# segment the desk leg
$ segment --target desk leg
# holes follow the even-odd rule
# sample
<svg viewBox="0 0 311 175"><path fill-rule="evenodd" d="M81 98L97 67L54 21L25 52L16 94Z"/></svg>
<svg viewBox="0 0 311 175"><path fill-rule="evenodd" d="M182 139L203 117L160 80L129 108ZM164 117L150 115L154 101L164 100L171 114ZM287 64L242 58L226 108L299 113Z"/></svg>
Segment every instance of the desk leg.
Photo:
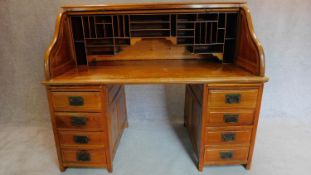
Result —
<svg viewBox="0 0 311 175"><path fill-rule="evenodd" d="M108 164L107 167L108 172L111 173L113 172L113 165L112 164Z"/></svg>
<svg viewBox="0 0 311 175"><path fill-rule="evenodd" d="M64 166L60 165L59 168L61 172L64 172L66 169Z"/></svg>

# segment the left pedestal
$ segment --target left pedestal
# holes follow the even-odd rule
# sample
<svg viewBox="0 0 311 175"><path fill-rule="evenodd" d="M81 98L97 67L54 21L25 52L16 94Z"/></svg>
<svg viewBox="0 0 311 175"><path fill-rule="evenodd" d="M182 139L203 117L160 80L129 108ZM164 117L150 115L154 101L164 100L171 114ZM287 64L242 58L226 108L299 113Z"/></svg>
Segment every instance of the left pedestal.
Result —
<svg viewBox="0 0 311 175"><path fill-rule="evenodd" d="M126 107L124 86L120 85L99 85L97 86L48 86L47 89L51 118L56 146L57 150L60 169L62 171L68 167L103 167L107 168L109 172L112 172L112 164L118 145L120 139L124 130L128 125Z"/></svg>

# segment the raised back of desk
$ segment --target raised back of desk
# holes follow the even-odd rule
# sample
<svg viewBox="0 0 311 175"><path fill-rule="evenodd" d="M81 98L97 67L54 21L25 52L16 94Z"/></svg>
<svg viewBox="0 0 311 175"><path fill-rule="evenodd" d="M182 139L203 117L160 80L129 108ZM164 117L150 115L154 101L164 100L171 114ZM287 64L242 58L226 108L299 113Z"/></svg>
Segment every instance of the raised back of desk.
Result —
<svg viewBox="0 0 311 175"><path fill-rule="evenodd" d="M66 167L107 167L111 172L113 158L124 129L127 125L124 84L141 83L187 83L185 109L185 124L188 128L197 158L200 172L205 165L243 164L250 169L260 108L263 84L267 79L264 74L264 55L263 50L254 33L249 10L244 2L220 3L173 3L151 4L115 5L81 6L72 6L64 7L57 19L56 28L53 40L45 56L45 73L52 120L60 167L62 171Z"/></svg>

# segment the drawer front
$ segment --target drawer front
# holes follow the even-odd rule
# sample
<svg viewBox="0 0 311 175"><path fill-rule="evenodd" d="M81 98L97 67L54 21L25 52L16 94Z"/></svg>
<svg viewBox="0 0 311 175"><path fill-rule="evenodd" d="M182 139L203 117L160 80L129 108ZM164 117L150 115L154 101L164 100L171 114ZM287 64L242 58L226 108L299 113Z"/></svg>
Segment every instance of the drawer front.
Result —
<svg viewBox="0 0 311 175"><path fill-rule="evenodd" d="M229 89L227 90L211 90L209 91L208 100L208 106L211 107L238 107L251 108L255 108L257 103L258 89Z"/></svg>
<svg viewBox="0 0 311 175"><path fill-rule="evenodd" d="M63 163L75 163L80 165L81 164L99 164L106 165L106 155L104 150L102 149L81 150L75 149L62 149L62 153Z"/></svg>
<svg viewBox="0 0 311 175"><path fill-rule="evenodd" d="M238 163L238 164L242 163L247 162L249 147L240 147L238 148L209 148L205 149L204 158L205 163L210 164L217 164L224 163L222 164L231 163Z"/></svg>
<svg viewBox="0 0 311 175"><path fill-rule="evenodd" d="M106 125L105 126L106 121L105 123L106 118L102 115L104 114L92 113L55 113L56 123L57 128L61 130L99 130L103 131Z"/></svg>
<svg viewBox="0 0 311 175"><path fill-rule="evenodd" d="M105 132L78 132L66 131L63 131L59 132L59 137L61 146L92 146L96 145L99 146L104 147L105 141Z"/></svg>
<svg viewBox="0 0 311 175"><path fill-rule="evenodd" d="M102 97L100 92L52 92L52 101L55 111L79 111L84 112L82 111L91 112L100 112L102 109Z"/></svg>
<svg viewBox="0 0 311 175"><path fill-rule="evenodd" d="M251 133L252 129L242 130L214 130L212 131L207 129L206 134L206 145L215 145L234 144L240 144L247 145L250 143Z"/></svg>
<svg viewBox="0 0 311 175"><path fill-rule="evenodd" d="M215 125L223 126L232 125L252 125L254 121L254 112L256 112L252 109L209 109L208 112L208 119L206 120L208 125L210 126Z"/></svg>

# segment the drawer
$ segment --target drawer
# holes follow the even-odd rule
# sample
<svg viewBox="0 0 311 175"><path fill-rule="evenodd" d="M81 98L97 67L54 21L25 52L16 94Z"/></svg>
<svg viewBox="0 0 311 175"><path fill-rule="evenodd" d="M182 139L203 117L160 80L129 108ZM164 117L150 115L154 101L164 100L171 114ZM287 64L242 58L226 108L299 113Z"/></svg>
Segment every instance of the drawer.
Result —
<svg viewBox="0 0 311 175"><path fill-rule="evenodd" d="M208 109L208 118L206 121L208 126L218 126L237 125L252 125L254 121L254 115L255 110L253 109L225 109L227 108L221 109L218 108L214 109L210 109L212 108Z"/></svg>
<svg viewBox="0 0 311 175"><path fill-rule="evenodd" d="M247 162L249 147L238 147L234 148L206 148L204 154L204 162L207 164L212 164L210 165L217 164L232 164L236 163L237 164L241 164Z"/></svg>
<svg viewBox="0 0 311 175"><path fill-rule="evenodd" d="M258 89L219 89L221 90L214 89L216 90L211 90L209 91L208 100L208 106L211 107L236 107L251 108L255 108L257 103L258 91Z"/></svg>
<svg viewBox="0 0 311 175"><path fill-rule="evenodd" d="M106 126L106 118L102 115L104 114L96 113L71 113L57 112L59 113L55 113L56 123L56 127L60 130L90 130L94 131L99 130L104 131L104 130Z"/></svg>
<svg viewBox="0 0 311 175"><path fill-rule="evenodd" d="M205 145L217 145L234 144L249 145L252 132L251 133L252 129L245 129L237 130L229 129L223 130L225 129L217 130L211 130L207 128L206 131Z"/></svg>
<svg viewBox="0 0 311 175"><path fill-rule="evenodd" d="M82 164L89 165L95 164L100 165L106 165L106 155L104 149L89 149L85 150L71 149L62 149L61 151L62 153L63 163L71 164L84 165Z"/></svg>
<svg viewBox="0 0 311 175"><path fill-rule="evenodd" d="M56 112L57 111L79 111L84 112L82 111L89 112L100 112L102 109L102 96L100 92L51 92L51 98L53 106Z"/></svg>
<svg viewBox="0 0 311 175"><path fill-rule="evenodd" d="M105 134L107 133L103 132L81 132L65 131L61 131L63 132L59 132L59 137L60 143L62 147L71 146L95 146L104 147L105 143L105 138L106 138Z"/></svg>

